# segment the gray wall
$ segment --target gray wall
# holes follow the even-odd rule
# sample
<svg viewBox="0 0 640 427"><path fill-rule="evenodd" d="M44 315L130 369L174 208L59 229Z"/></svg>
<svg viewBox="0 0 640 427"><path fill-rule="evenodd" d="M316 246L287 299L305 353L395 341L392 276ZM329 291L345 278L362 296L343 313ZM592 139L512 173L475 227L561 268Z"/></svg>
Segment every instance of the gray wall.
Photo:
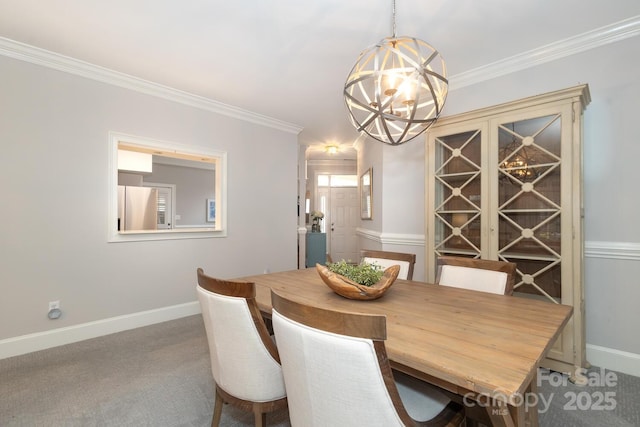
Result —
<svg viewBox="0 0 640 427"><path fill-rule="evenodd" d="M195 303L196 267L202 267L211 275L228 278L297 268L297 213L297 133L230 117L37 65L0 56L0 143L1 240L3 249L0 263L0 344L12 344L11 338L49 331L186 303ZM108 138L110 131L228 152L228 237L224 238L107 243ZM60 300L63 316L55 322L47 319L48 301Z"/></svg>

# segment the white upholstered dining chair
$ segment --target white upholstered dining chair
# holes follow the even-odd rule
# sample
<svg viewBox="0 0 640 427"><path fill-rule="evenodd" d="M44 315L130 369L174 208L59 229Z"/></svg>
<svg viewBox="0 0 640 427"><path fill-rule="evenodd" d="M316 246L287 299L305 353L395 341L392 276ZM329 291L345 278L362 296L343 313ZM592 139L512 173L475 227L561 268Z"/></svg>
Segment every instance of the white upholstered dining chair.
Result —
<svg viewBox="0 0 640 427"><path fill-rule="evenodd" d="M215 385L215 403L211 427L219 426L224 401L243 410L254 412L255 426L264 426L266 422L266 413L287 407L287 400L283 376L277 349L267 330L255 299L255 284L250 282L226 281L205 275L202 269L198 267L197 272L198 282L197 293L201 308L209 346L212 372Z"/></svg>
<svg viewBox="0 0 640 427"><path fill-rule="evenodd" d="M416 262L416 254L395 252L370 250L361 250L361 260L368 263L378 265L385 269L392 265L400 265L400 271L397 278L408 280L412 280L415 262Z"/></svg>
<svg viewBox="0 0 640 427"><path fill-rule="evenodd" d="M386 316L338 312L314 307L289 300L272 291L272 319L282 363L289 404L289 413L292 426L316 427L317 426L458 426L464 424L464 408L455 403L433 386L403 374L392 372L386 353Z"/></svg>
<svg viewBox="0 0 640 427"><path fill-rule="evenodd" d="M441 256L437 258L437 270L436 283L441 285L506 295L512 295L515 281L516 271L516 264L511 262L467 258L463 257Z"/></svg>

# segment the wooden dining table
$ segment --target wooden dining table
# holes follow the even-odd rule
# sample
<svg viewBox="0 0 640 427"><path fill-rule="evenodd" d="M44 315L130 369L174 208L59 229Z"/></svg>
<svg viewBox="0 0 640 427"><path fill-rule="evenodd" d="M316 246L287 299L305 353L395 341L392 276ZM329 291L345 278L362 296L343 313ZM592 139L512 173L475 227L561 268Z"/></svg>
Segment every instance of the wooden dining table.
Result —
<svg viewBox="0 0 640 427"><path fill-rule="evenodd" d="M321 279L315 268L310 268L238 278L256 283L256 299L259 307L266 317L271 313L271 290L296 301L333 310L385 315L387 326L386 349L393 368L439 386L461 401L471 411L480 409L494 424L507 426L538 425L536 384L537 368L571 316L573 307L549 302L510 296L506 296L398 279L380 299L365 301L351 300L334 293Z"/></svg>

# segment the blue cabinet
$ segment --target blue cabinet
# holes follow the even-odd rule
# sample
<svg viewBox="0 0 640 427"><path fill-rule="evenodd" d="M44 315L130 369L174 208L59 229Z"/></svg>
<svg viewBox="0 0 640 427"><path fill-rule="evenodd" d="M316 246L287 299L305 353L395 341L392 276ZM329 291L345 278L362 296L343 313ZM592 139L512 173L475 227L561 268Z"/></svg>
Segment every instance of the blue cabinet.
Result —
<svg viewBox="0 0 640 427"><path fill-rule="evenodd" d="M315 267L316 263L322 264L326 264L326 233L311 232L306 234L306 267Z"/></svg>

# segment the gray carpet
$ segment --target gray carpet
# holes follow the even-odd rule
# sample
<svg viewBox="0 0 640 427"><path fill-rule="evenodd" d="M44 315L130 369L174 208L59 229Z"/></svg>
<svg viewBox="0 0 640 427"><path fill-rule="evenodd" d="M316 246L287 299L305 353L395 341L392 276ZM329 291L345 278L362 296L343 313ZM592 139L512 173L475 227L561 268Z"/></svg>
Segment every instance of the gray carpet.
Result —
<svg viewBox="0 0 640 427"><path fill-rule="evenodd" d="M74 426L210 426L213 407L213 390L206 338L202 321L198 315L16 357L0 360L0 427ZM551 403L549 410L540 414L540 426L640 426L640 378L616 373L616 387L580 387L570 384L559 386L552 380L543 381L539 390ZM253 416L225 404L221 426L253 426ZM267 416L268 426L290 426L286 410ZM609 392L609 399L597 407L598 393ZM613 405L612 400L616 403L612 410L602 409ZM579 397L572 404L572 394Z"/></svg>

